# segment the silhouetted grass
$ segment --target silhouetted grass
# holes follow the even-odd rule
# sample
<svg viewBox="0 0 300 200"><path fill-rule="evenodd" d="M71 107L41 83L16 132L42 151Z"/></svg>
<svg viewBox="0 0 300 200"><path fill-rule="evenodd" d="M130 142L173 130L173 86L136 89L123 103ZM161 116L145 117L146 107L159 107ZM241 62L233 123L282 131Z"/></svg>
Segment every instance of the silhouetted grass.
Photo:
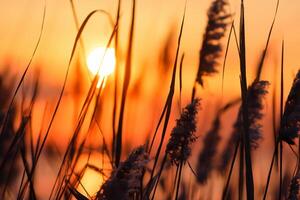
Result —
<svg viewBox="0 0 300 200"><path fill-rule="evenodd" d="M172 39L175 35L172 27L162 49L159 63L156 67L159 81L153 99L157 100L158 95L164 94L163 87L165 82L169 86L163 107L158 118L152 118L157 123L139 133L146 136L142 146L134 149L130 146L134 137L127 140L127 134L131 131L124 128L129 123L139 123L142 127L142 118L138 122L130 121L126 113L136 111L130 96L140 97L145 91L143 87L148 74L142 73L135 84L133 77L134 48L136 37L137 5L144 2L130 1L130 20L126 40L121 42L120 24L123 14L124 1L118 0L114 19L107 11L101 9L90 11L81 24L73 0L70 0L72 13L77 31L58 98L55 102L53 111L49 113L48 104L45 108L40 130L35 134L33 119L41 88L40 76L37 72L29 85L24 84L29 78L28 72L40 44L46 18L46 3L44 9L42 23L34 50L26 67L19 80L9 79L8 70L0 75L0 185L1 199L52 199L105 200L196 199L211 199L216 198L215 192L222 189L222 195L217 196L223 199L266 199L270 186L274 194L272 198L299 199L300 137L300 71L296 74L286 101L284 99L284 85L287 80L284 65L284 42L282 42L281 57L280 111L277 117L277 88L274 80L272 107L272 138L268 135L262 119L267 113L264 102L270 83L261 79L267 56L273 52L269 50L271 38L277 17L280 0L276 1L275 12L253 80L249 81L247 58L248 53L245 5L241 0L238 33L233 22L238 21L229 11L229 2L222 0L212 0L207 15L208 19L201 43L197 71L192 89L192 101L187 101L185 87L188 68L186 64L187 53L180 53L183 36L183 31L188 10L186 1L177 37L176 48L172 44ZM85 67L85 45L82 36L85 29L96 13L104 14L112 27L106 47L114 46L116 54L116 68L114 79L106 78L100 81L100 75L89 79L88 86L81 105L78 97L75 119L72 125L74 129L65 148L61 149L49 139L51 134L55 138L53 125L59 111L65 112L62 102L66 92L73 60L80 44L81 58L77 63L78 67ZM240 84L240 96L224 104L224 99L233 96L224 92L225 71L232 70L225 65L230 52L231 36L234 38L238 54L240 82L231 84ZM197 123L200 101L196 89L198 85L204 86L204 79L218 73L221 59L224 59L222 63L222 94L219 99L205 94L201 94L201 107L205 108L201 115L204 120ZM55 168L54 184L48 186L49 197L40 197L40 182L49 183L43 176L45 165ZM101 176L98 193L90 194L83 181L89 170ZM268 146L261 146L261 140L271 138L274 149L270 166L266 164L268 159L261 157L253 159L254 150L269 151ZM256 172L253 167L258 161L269 168L266 185L259 184L260 177L255 176ZM224 119L228 115L232 116L237 104L240 104L231 134L226 142L227 128L232 119ZM111 116L102 111L107 99L112 101ZM105 84L113 83L111 99L106 96ZM276 171L278 177L271 179L274 164L278 161L279 167ZM206 123L211 110L216 111L211 125ZM194 147L200 144L199 140L204 142L199 153L195 154ZM84 85L78 72L77 82L73 89L77 93L76 85ZM226 38L226 32L231 23L225 50L222 43ZM123 60L121 48L123 42L127 44ZM179 110L173 109L173 101L179 102ZM100 128L108 122L110 131ZM142 113L142 117L151 117L149 113ZM211 101L216 101L215 108L211 108ZM108 120L102 121L99 112ZM289 164L294 162L298 163L295 168ZM276 124L276 118L280 118L280 124ZM285 151L285 143L289 146L289 150ZM293 149L298 144L298 153ZM173 121L177 110L178 118ZM158 108L149 106L148 110ZM100 161L99 165L94 163L95 160ZM186 104L185 109L181 108L182 104ZM135 98L142 102L143 98ZM210 129L203 132L209 125ZM171 124L174 128L169 131ZM273 76L277 75L276 69ZM225 147L221 148L224 141ZM173 51L175 56L171 58Z"/></svg>

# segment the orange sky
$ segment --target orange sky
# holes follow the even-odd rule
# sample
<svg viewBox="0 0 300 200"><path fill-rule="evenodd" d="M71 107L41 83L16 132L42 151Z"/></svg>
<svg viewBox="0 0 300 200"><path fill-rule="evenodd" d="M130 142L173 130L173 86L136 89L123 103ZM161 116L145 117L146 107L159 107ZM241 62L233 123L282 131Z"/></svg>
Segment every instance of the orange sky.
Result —
<svg viewBox="0 0 300 200"><path fill-rule="evenodd" d="M48 89L43 91L51 103L55 102L63 79L76 33L69 1L48 0L45 27L40 46L34 59L30 73L38 66L42 66L42 85ZM174 27L177 34L184 7L184 0L137 0L137 19L135 32L133 60L134 60L133 79L137 79L135 75L146 68L150 70L156 67L157 61L168 32ZM42 17L44 2L39 0L13 0L7 1L1 0L0 5L1 18L0 23L0 48L1 68L9 57L11 62L13 62L12 69L20 75L24 69L32 52L37 39ZM298 53L300 49L299 25L300 17L300 2L295 0L281 2L270 45L269 51L262 77L273 82L274 67L279 66L281 41L284 37L286 47L285 62L286 92L290 86L292 78L300 65L300 61ZM189 0L187 6L187 13L182 42L181 52L185 52L186 57L183 70L184 82L183 96L189 97L198 62L198 54L207 18L205 14L211 1ZM276 0L246 0L246 28L248 72L253 72L258 57L265 43L276 5ZM96 46L106 44L111 28L106 18L97 14L88 25L83 36L88 52ZM238 95L240 90L237 51L232 41L229 53L225 78L224 94L230 94L227 98ZM74 1L81 22L89 12L95 9L105 9L114 16L116 8L116 1L106 0L100 1L91 0L87 1ZM121 14L121 53L124 54L127 39L130 13L130 1L124 1ZM205 94L209 97L219 97L221 93L220 74L215 77L208 79ZM232 10L238 18L239 8L239 0L230 0ZM152 83L155 78L147 77L148 81L145 86L148 91L156 90ZM176 35L173 43L176 44ZM161 100L165 99L163 95Z"/></svg>
<svg viewBox="0 0 300 200"><path fill-rule="evenodd" d="M42 66L42 85L48 89L41 92L49 104L47 109L52 109L57 97L69 59L76 32L69 1L55 0L47 0L47 11L44 31L40 46L34 59L30 73L34 73L34 68ZM12 70L20 75L24 70L32 52L39 33L42 18L44 1L38 0L0 0L0 70L9 58L12 63ZM184 5L184 0L137 0L137 8L133 58L134 62L133 78L136 79L139 72L145 69L150 71L156 68L157 61L168 32L174 27L177 35L182 16ZM300 50L300 12L300 1L296 0L282 1L281 2L270 45L269 54L266 61L262 77L273 82L274 67L278 67L280 62L281 39L285 39L286 49L285 62L286 92L290 86L292 78L300 66L299 54ZM207 19L206 12L211 1L205 0L188 0L186 20L182 41L181 52L185 52L186 58L183 71L184 81L183 95L185 96L182 105L188 101L198 62L198 54ZM257 60L265 43L275 10L276 0L245 0L246 14L247 63L249 72L253 72L256 66ZM161 91L155 98L151 97L149 92L144 93L144 100L140 105L141 99L132 95L130 100L134 106L134 112L126 116L127 121L133 122L133 126L125 125L124 129L130 130L130 134L140 137L143 132L150 131L151 123L156 123L166 97L168 85L164 85L160 82L168 83L168 78L160 79L153 75L145 78L149 81L144 86L147 91L154 92L158 87ZM87 52L100 45L105 45L110 34L111 28L106 18L100 15L96 15L87 26L83 36ZM237 52L233 42L231 42L226 72L224 93L228 99L238 95L240 90ZM89 12L95 9L103 9L115 16L117 0L92 0L80 1L74 1L81 23ZM73 128L66 125L74 120L72 104L68 95L63 100L59 113L55 121L53 129L57 131L64 138ZM124 0L121 15L121 53L125 54L128 32L130 13L130 0ZM218 101L214 99L210 102L209 98L220 97L221 93L220 75L207 80L204 102L211 106ZM36 111L37 129L39 128L46 102L38 104ZM232 10L235 14L238 27L239 0L230 0ZM204 116L200 114L201 122L212 116L214 110L203 106ZM150 117L145 121L146 127L139 126L139 118L144 117L146 113L149 117L152 113L155 120ZM144 105L154 105L154 110L150 115ZM105 108L111 113L112 101L106 101ZM170 120L173 124L178 114L178 110L174 110L174 115ZM104 131L110 131L110 124L103 124ZM108 84L107 95L112 95L112 88ZM266 105L266 111L271 110L271 105ZM172 43L176 44L176 35ZM231 124L225 124L226 130ZM50 117L50 113L47 117L47 124ZM209 128L202 126L201 130ZM231 115L227 118L234 119ZM64 126L59 122L64 121Z"/></svg>
<svg viewBox="0 0 300 200"><path fill-rule="evenodd" d="M0 58L7 56L12 58L19 64L18 69L22 70L27 62L32 51L37 38L42 16L44 2L37 0L16 0L6 1L2 0L0 3L0 11L1 15L0 26ZM57 77L62 77L65 66L66 67L76 32L72 17L69 1L52 0L47 2L47 12L45 28L41 44L34 63L42 64L44 67L43 71L49 75L54 75ZM165 34L174 24L179 25L184 5L184 1L180 0L166 0L162 1L154 0L142 0L137 2L137 17L135 47L134 59L141 61L146 60L151 60L151 55L157 55L162 42L166 38ZM274 30L271 45L274 51L271 59L277 59L280 47L280 41L283 37L286 42L286 64L293 71L300 63L297 53L300 47L300 38L297 37L300 30L298 23L300 19L298 12L300 8L300 2L296 0L281 1L278 17ZM246 7L246 12L248 55L248 59L249 67L256 62L257 55L265 42L267 34L273 16L276 0L249 0L245 1ZM200 46L206 20L206 11L211 1L188 0L187 15L183 40L183 46L182 51L186 52L186 58L187 65L194 69L197 64L198 53ZM97 15L90 23L85 31L84 35L87 51L89 51L96 46L105 44L110 32L108 21L103 16ZM75 1L75 5L81 22L90 11L98 8L106 10L114 16L116 5L116 1L106 0L101 1L92 0L88 1ZM128 19L130 16L130 1L124 1L122 12L123 21L121 26L123 43L126 40L127 35ZM238 14L239 4L238 0L231 0L232 10ZM229 65L231 60L236 60L236 58L229 58ZM230 57L235 57L233 52ZM236 51L233 47L231 51Z"/></svg>
<svg viewBox="0 0 300 200"><path fill-rule="evenodd" d="M40 46L35 57L29 74L34 72L34 68L42 67L41 79L43 88L42 93L46 98L42 99L43 103L39 104L38 119L40 121L45 104L49 102L48 109L52 109L58 96L76 33L69 1L48 0L45 27ZM177 34L184 7L184 1L178 0L137 0L137 8L133 58L134 62L133 69L133 80L130 87L135 88L135 80L140 72L145 70L149 73L156 69L160 53L169 31L173 28ZM1 67L8 57L13 64L12 69L20 75L23 71L32 52L37 39L42 18L44 2L39 0L29 1L13 0L9 1L0 1L0 11L1 15L0 26L0 49ZM285 60L286 96L293 76L300 65L298 53L300 46L300 38L298 37L300 16L297 12L300 8L300 2L295 0L281 2L270 45L269 54L266 60L262 78L273 82L274 67L279 67L280 57L281 40L285 38L286 50ZM198 62L198 54L207 18L206 14L210 1L189 0L187 6L187 13L182 42L181 52L185 52L186 57L183 70L183 104L188 101ZM256 66L258 58L265 43L270 25L274 14L276 2L275 0L245 0L246 20L247 60L250 83L251 75ZM105 45L109 36L111 28L106 18L100 15L96 15L87 26L83 36L87 52L99 45ZM238 57L234 42L230 42L231 47L229 51L225 80L224 94L226 99L234 98L240 92L238 67ZM169 78L164 80L157 78L157 74L146 74L144 84L143 103L147 106L152 105L152 96L157 88L161 89L155 111L155 116L158 117L162 105L166 97ZM88 1L74 1L81 23L89 12L95 9L103 9L115 15L117 1L101 1L92 0ZM126 50L130 13L130 1L124 1L121 14L121 54ZM220 74L212 78L207 78L205 92L200 92L205 101L221 96ZM57 117L57 121L67 118L71 123L74 119L68 98L73 98L67 96L62 105L63 109L59 111L64 115ZM232 10L236 14L238 23L239 5L239 0L230 1ZM61 132L67 132L74 127L65 127L58 123L53 126ZM141 104L136 111L143 115L146 111ZM111 101L107 101L104 106L111 112ZM134 127L133 134L143 130L143 127ZM107 91L107 96L112 95L111 88ZM140 99L133 97L133 102L140 102ZM67 95L71 85L68 81ZM82 79L88 84L88 80L86 77ZM129 118L135 120L139 117L132 113L136 118ZM162 87L162 81L168 84ZM175 47L177 35L173 42Z"/></svg>

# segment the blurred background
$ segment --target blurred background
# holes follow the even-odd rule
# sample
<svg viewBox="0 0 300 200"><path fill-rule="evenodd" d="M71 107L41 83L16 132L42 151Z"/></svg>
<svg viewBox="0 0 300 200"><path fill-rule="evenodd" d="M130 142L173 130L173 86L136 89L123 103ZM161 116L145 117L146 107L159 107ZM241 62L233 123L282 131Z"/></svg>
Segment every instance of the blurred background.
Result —
<svg viewBox="0 0 300 200"><path fill-rule="evenodd" d="M24 81L21 91L17 94L18 99L31 94L29 88L37 76L39 77L39 94L33 109L32 120L33 137L37 139L39 132L45 133L61 90L72 49L78 29L73 11L80 25L88 14L95 9L102 9L108 12L114 23L117 10L117 1L109 0L66 1L56 0L43 1L39 0L0 0L0 70L4 77L10 77L15 80L7 84L7 87L16 88L16 81L20 80L34 50L42 24L44 6L46 3L46 12L41 41ZM134 147L143 143L153 133L167 97L178 37L185 1L181 0L136 0L136 23L134 29L132 75L129 88L124 120L124 151L129 152ZM37 194L42 197L47 197L50 193L49 188L54 182L62 155L74 131L77 118L94 74L87 67L87 58L94 49L106 46L113 28L113 26L106 15L96 14L88 23L81 37L85 47L84 55L79 44L72 62L64 94L47 141L49 147L44 151L56 158L52 159L47 156L39 161L37 174L43 175L43 179L37 178L36 184L41 188ZM259 150L267 158L266 163L254 162L258 181L266 181L269 160L273 150L271 146L273 141L265 139L272 136L271 111L272 107L271 102L274 87L279 84L279 71L281 55L281 42L285 40L285 98L293 81L292 80L300 66L299 52L300 44L299 31L300 11L300 2L296 0L281 1L261 79L272 82L265 102L264 139ZM189 102L199 62L199 53L207 21L207 11L211 2L210 0L188 0L180 54L185 53L183 68L183 85L181 102L179 96L179 84L176 85L172 114L168 128L169 133L183 106ZM205 79L205 88L199 90L197 95L202 99L201 108L198 119L199 124L197 134L200 138L194 145L195 156L202 147L202 135L208 130L219 105L240 96L239 61L235 42L232 37L227 59L224 80L224 90L222 91L222 73ZM276 7L276 0L245 0L247 60L249 83L252 80L261 54L264 49ZM102 133L108 142L112 136L113 97L115 84L114 72L107 77L101 96L100 110L97 114ZM132 1L124 0L121 7L120 29L119 70L123 74L130 25ZM103 177L91 170L85 173L82 183L91 195L97 192L103 181ZM232 111L225 114L222 137L226 139L239 107L235 107ZM98 130L93 130L88 140L89 147L97 149L103 144ZM230 9L234 15L236 27L239 23L240 0L230 0ZM104 168L101 158L102 153L98 152L92 154L91 162ZM220 73L223 61L223 56L219 68ZM228 37L223 42L225 47ZM71 2L75 6L72 11ZM117 87L120 95L121 87ZM82 162L88 159L83 157ZM196 162L193 156L192 162Z"/></svg>

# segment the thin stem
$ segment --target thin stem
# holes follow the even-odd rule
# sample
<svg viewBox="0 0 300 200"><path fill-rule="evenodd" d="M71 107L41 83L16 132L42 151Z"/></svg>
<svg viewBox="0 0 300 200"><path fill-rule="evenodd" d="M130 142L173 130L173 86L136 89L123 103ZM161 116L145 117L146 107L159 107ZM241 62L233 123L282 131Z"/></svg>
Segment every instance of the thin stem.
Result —
<svg viewBox="0 0 300 200"><path fill-rule="evenodd" d="M180 185L181 177L182 172L183 162L181 162L179 167L179 171L177 184L176 193L175 200L179 199L178 198Z"/></svg>
<svg viewBox="0 0 300 200"><path fill-rule="evenodd" d="M280 100L280 117L282 123L283 109L283 105L284 87L284 53L284 41L282 41L282 47L281 64L281 83ZM279 199L281 199L282 193L282 172L283 168L282 164L283 160L282 153L283 155L283 146L282 141L281 139L279 143L280 147L280 164L279 162L280 167L279 172L280 174L279 179L280 177L279 184Z"/></svg>
<svg viewBox="0 0 300 200"><path fill-rule="evenodd" d="M267 195L268 190L271 177L273 167L276 156L277 151L278 147L278 140L275 145L274 153L273 154L271 163L270 168L268 174L268 176L266 186L264 193L263 200L265 200Z"/></svg>
<svg viewBox="0 0 300 200"><path fill-rule="evenodd" d="M225 200L227 196L227 193L228 191L231 178L234 166L236 160L239 147L240 143L240 141L239 139L236 145L233 157L230 168L226 183L225 187L223 191L222 199Z"/></svg>

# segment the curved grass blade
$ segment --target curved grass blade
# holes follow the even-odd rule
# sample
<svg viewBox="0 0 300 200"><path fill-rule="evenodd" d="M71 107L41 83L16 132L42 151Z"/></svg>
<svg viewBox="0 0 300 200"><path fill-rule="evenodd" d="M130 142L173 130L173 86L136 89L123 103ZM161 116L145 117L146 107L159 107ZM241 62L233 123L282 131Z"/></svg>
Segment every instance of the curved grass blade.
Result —
<svg viewBox="0 0 300 200"><path fill-rule="evenodd" d="M11 101L9 105L8 110L5 115L4 118L4 123L2 123L1 131L0 135L0 139L3 134L6 128L7 121L13 105L17 94L25 78L30 67L34 57L36 53L40 43L42 36L42 35L44 28L46 12L47 5L46 7L46 1L45 1L43 13L42 22L39 34L38 39L35 46L34 50L26 67L24 72L23 73L19 82L16 89L15 90Z"/></svg>
<svg viewBox="0 0 300 200"><path fill-rule="evenodd" d="M132 7L132 14L130 30L129 39L128 38L129 43L127 51L125 68L125 72L123 84L121 101L119 119L117 132L116 137L116 145L115 166L118 167L121 158L122 150L123 127L123 123L125 108L127 93L129 86L131 76L132 54L133 43L134 35L135 20L136 6L136 0L133 0Z"/></svg>
<svg viewBox="0 0 300 200"><path fill-rule="evenodd" d="M243 119L243 123L244 133L242 134L241 141L241 149L244 149L245 155L246 180L247 198L249 200L253 200L254 198L254 187L253 176L251 158L249 132L248 112L247 99L247 87L246 66L246 54L245 27L245 23L244 2L245 1L241 0L241 6L240 27L240 61L241 83L242 105L243 113L242 111ZM243 159L241 156L242 161L243 163ZM240 154L243 155L243 153Z"/></svg>
<svg viewBox="0 0 300 200"><path fill-rule="evenodd" d="M175 89L176 75L177 64L179 53L181 42L181 40L183 29L185 19L186 5L185 3L185 7L183 16L181 24L180 32L178 37L176 54L173 69L172 79L171 81L170 88L168 96L163 113L166 112L164 124L160 142L156 154L153 168L151 176L151 180L152 179L158 160L162 146L165 136L171 112L173 97ZM155 139L156 134L154 134L152 141L156 140ZM163 115L162 114L160 119L162 119Z"/></svg>
<svg viewBox="0 0 300 200"><path fill-rule="evenodd" d="M62 88L60 92L59 97L58 99L53 113L49 124L45 135L43 139L39 149L36 154L35 161L32 166L31 173L30 171L30 176L28 177L29 181L31 180L35 170L40 156L49 134L57 112L59 107L64 93L71 64L79 39L87 23L94 14L99 12L104 14L107 13L106 11L102 10L94 10L86 17L81 26L76 36L74 44L72 50L68 65L65 75ZM27 183L23 188L25 190L28 184L28 180Z"/></svg>
<svg viewBox="0 0 300 200"><path fill-rule="evenodd" d="M271 26L269 31L267 40L265 48L263 51L263 53L259 64L258 67L256 74L256 79L257 81L260 80L261 75L263 66L267 52L269 45L270 40L272 33L275 22L279 7L280 0L277 0L277 2L275 12Z"/></svg>

